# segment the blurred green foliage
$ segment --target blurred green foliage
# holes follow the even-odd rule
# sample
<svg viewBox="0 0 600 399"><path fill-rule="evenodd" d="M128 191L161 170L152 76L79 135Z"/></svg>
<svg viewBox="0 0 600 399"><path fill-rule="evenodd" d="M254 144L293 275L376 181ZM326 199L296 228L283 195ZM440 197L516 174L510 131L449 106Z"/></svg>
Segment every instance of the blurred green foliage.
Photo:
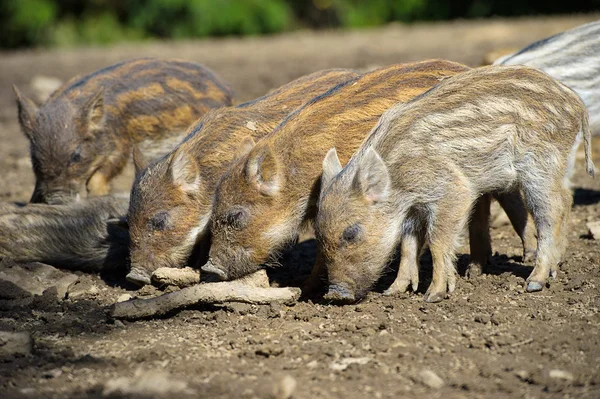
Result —
<svg viewBox="0 0 600 399"><path fill-rule="evenodd" d="M552 0L441 0L0 0L0 47L11 48L38 46L65 46L85 44L103 44L126 40L141 40L147 38L179 38L232 35L251 35L280 32L302 27L319 28L347 27L352 28L375 26L394 21L436 20L462 18L484 17L496 15L507 16L591 11L600 9L600 0L572 0L568 2Z"/></svg>

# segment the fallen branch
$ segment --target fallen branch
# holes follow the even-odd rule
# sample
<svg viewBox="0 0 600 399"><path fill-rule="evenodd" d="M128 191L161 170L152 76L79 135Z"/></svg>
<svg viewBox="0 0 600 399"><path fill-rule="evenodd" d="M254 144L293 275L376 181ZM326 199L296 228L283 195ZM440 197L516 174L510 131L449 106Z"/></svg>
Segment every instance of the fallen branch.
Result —
<svg viewBox="0 0 600 399"><path fill-rule="evenodd" d="M163 315L175 309L199 303L241 302L255 304L265 304L273 302L292 303L298 299L301 293L300 289L295 287L273 288L268 287L268 280L264 270L243 279L226 282L206 283L184 288L178 291L147 299L135 299L114 304L111 310L112 317L119 319L136 319ZM265 287L265 279L267 279L267 287Z"/></svg>

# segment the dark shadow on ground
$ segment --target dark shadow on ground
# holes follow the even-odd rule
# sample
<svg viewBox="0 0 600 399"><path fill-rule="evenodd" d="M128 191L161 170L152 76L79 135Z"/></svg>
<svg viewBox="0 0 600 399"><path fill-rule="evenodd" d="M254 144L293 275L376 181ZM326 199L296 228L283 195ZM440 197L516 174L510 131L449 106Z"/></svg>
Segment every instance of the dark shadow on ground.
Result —
<svg viewBox="0 0 600 399"><path fill-rule="evenodd" d="M600 191L591 189L581 188L576 188L574 191L574 206L580 206L591 205L600 202Z"/></svg>

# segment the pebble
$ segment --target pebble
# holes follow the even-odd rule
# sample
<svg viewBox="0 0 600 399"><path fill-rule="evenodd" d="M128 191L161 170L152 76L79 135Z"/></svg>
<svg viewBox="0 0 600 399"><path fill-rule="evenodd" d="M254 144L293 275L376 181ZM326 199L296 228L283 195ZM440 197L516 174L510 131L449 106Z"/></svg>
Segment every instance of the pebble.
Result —
<svg viewBox="0 0 600 399"><path fill-rule="evenodd" d="M116 303L123 302L130 300L132 297L130 294L126 293L122 294L116 299Z"/></svg>
<svg viewBox="0 0 600 399"><path fill-rule="evenodd" d="M555 379L559 379L568 381L572 381L575 379L574 378L573 374L567 371L558 369L553 369L549 371L549 377Z"/></svg>
<svg viewBox="0 0 600 399"><path fill-rule="evenodd" d="M599 240L600 238L600 221L595 221L586 223L588 229L594 240Z"/></svg>
<svg viewBox="0 0 600 399"><path fill-rule="evenodd" d="M419 374L420 380L424 385L434 389L439 389L443 387L445 383L438 375L431 370L427 369L423 369Z"/></svg>
<svg viewBox="0 0 600 399"><path fill-rule="evenodd" d="M291 398L296 388L297 384L296 379L289 375L284 375L275 385L273 392L273 397L276 399L287 399Z"/></svg>
<svg viewBox="0 0 600 399"><path fill-rule="evenodd" d="M0 331L0 359L9 359L13 357L29 355L32 351L33 341L30 334L26 332L10 332Z"/></svg>

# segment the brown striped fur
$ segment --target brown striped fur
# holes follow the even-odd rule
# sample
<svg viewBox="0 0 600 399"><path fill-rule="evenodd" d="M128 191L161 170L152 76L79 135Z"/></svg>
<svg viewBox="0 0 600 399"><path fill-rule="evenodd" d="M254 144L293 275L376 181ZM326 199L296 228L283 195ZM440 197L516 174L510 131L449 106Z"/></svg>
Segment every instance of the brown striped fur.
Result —
<svg viewBox="0 0 600 399"><path fill-rule="evenodd" d="M473 207L481 220L489 220L489 194L523 192L527 209L532 215L539 235L535 267L528 279L527 291L540 291L550 275L554 276L567 246L565 237L572 200L568 178L579 136L584 138L587 172L592 175L594 170L590 152L590 132L586 107L577 94L541 71L532 68L491 66L468 71L443 81L428 92L405 104L398 104L385 113L357 152L342 170L332 150L324 161L324 170L332 170L320 200L316 228L320 251L326 262L330 285L326 299L348 301L360 299L378 279L397 246L401 244L403 257L396 282L405 288L415 275L418 283L418 259L423 244L428 243L433 258L434 276L424 299L436 303L453 291L456 283L455 254L463 228L467 224ZM482 248L489 247L487 230L477 239ZM412 257L404 259L405 252L413 253Z"/></svg>
<svg viewBox="0 0 600 399"><path fill-rule="evenodd" d="M127 278L139 284L148 283L151 272L160 267L179 267L185 265L196 243L200 248L207 243L207 229L212 210L213 193L218 180L233 159L248 150L253 143L272 130L290 113L305 102L339 83L358 76L357 72L341 69L317 72L300 78L279 88L265 96L233 108L223 108L211 111L189 129L188 136L176 150L139 172L132 189L128 220L131 237L131 259L132 269Z"/></svg>
<svg viewBox="0 0 600 399"><path fill-rule="evenodd" d="M71 200L85 187L91 195L105 194L108 190L108 182L121 172L127 162L133 143L137 144L148 158L156 159L172 150L183 138L187 127L210 109L232 105L232 89L210 70L198 64L181 60L165 60L148 58L119 63L84 76L75 77L56 90L46 102L38 108L32 101L26 98L15 87L21 128L30 141L32 162L37 184L30 202L62 203Z"/></svg>
<svg viewBox="0 0 600 399"><path fill-rule="evenodd" d="M237 278L253 271L276 256L277 252L295 240L302 224L313 219L316 212L316 200L319 193L322 159L331 147L337 147L342 162L346 162L359 146L384 111L398 102L405 102L429 89L443 79L467 70L465 66L448 61L434 60L416 63L396 65L372 71L341 85L314 99L292 114L270 134L258 143L249 154L238 160L223 176L216 191L211 231L212 243L209 262L204 269L229 279ZM313 276L319 275L316 267Z"/></svg>

